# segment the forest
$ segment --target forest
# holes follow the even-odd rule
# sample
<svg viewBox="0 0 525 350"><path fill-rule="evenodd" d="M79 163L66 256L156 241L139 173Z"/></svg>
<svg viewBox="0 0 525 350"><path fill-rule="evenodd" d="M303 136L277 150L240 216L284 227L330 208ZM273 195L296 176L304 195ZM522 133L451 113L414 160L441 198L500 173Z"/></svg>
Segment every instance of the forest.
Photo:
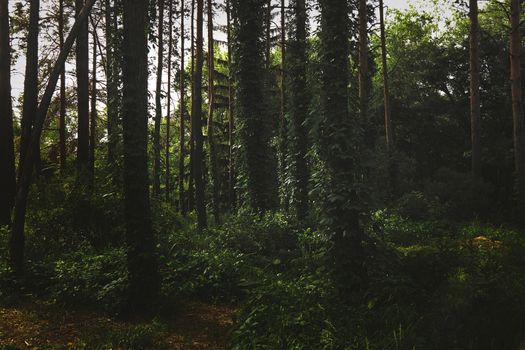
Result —
<svg viewBox="0 0 525 350"><path fill-rule="evenodd" d="M525 10L519 0L85 0L0 0L0 350L172 350L525 350L525 122L522 83Z"/></svg>

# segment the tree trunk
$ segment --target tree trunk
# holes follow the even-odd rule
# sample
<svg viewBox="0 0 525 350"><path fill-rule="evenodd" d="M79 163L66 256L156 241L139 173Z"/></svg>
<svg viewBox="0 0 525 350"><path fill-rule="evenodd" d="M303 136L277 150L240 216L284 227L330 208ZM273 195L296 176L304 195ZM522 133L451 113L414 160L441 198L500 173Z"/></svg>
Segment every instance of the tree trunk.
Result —
<svg viewBox="0 0 525 350"><path fill-rule="evenodd" d="M203 161L203 145L202 122L202 83L203 61L203 0L197 0L197 21L195 70L193 78L192 97L192 128L195 142L194 157L192 164L195 184L195 202L196 206L199 231L202 231L207 225L204 184L202 165Z"/></svg>
<svg viewBox="0 0 525 350"><path fill-rule="evenodd" d="M120 103L119 92L119 67L117 55L119 45L117 32L118 28L117 4L117 0L113 0L113 6L111 6L111 0L105 0L105 5L106 9L105 20L106 46L106 66L107 84L106 88L107 96L107 122L108 144L108 164L112 172L114 180L117 178L116 171L118 160L118 147L120 142L119 125L119 107Z"/></svg>
<svg viewBox="0 0 525 350"><path fill-rule="evenodd" d="M164 49L163 35L164 23L164 0L158 0L159 7L158 30L158 54L156 90L155 98L156 104L155 123L153 139L154 158L153 171L153 189L154 195L158 197L160 194L160 185L161 151L160 139L162 116L162 77L163 71Z"/></svg>
<svg viewBox="0 0 525 350"><path fill-rule="evenodd" d="M195 155L195 138L193 124L193 98L194 86L195 64L195 1L197 0L192 0L191 19L191 67L190 71L191 77L192 105L191 109L190 124L190 165L189 163L190 171L189 175L188 198L188 208L191 212L195 207L195 197L194 174L194 166L193 166Z"/></svg>
<svg viewBox="0 0 525 350"><path fill-rule="evenodd" d="M359 212L356 208L359 204L352 179L356 178L357 156L354 152L357 141L353 136L353 130L358 123L356 118L351 118L348 109L348 91L349 79L348 60L349 54L348 25L348 2L344 0L321 0L321 59L322 79L320 142L321 159L325 162L328 177L329 201L325 201L324 214L329 231L333 233L333 248L331 256L333 260L334 279L341 294L346 296L352 292L357 293L366 277L362 247L362 233L359 222Z"/></svg>
<svg viewBox="0 0 525 350"><path fill-rule="evenodd" d="M230 211L235 207L235 175L234 152L233 148L234 146L234 129L233 100L233 87L232 60L231 15L230 0L226 0L227 24L227 40L228 44L227 49L228 73L228 130L229 160L228 158L229 166L229 190L228 188L229 196L229 201Z"/></svg>
<svg viewBox="0 0 525 350"><path fill-rule="evenodd" d="M220 195L220 175L214 131L214 106L215 100L214 77L215 64L214 51L213 20L213 5L212 0L207 0L208 35L208 137L210 157L210 163L212 179L213 205L213 209L215 220L217 224L221 224Z"/></svg>
<svg viewBox="0 0 525 350"><path fill-rule="evenodd" d="M89 165L89 129L90 124L89 107L89 85L88 30L88 23L86 20L79 31L76 43L76 67L77 89L77 96L78 126L77 131L78 135L77 146L77 167L80 175L87 170ZM84 0L75 0L75 12L77 18L84 4Z"/></svg>
<svg viewBox="0 0 525 350"><path fill-rule="evenodd" d="M181 47L180 90L180 132L179 136L180 140L179 173L178 185L179 187L179 203L182 215L185 215L187 206L185 198L184 180L185 176L185 167L184 165L186 153L185 140L185 115L186 108L185 93L186 95L185 86L185 4L185 0L181 0L181 25L180 29L181 37Z"/></svg>
<svg viewBox="0 0 525 350"><path fill-rule="evenodd" d="M156 301L160 286L160 281L155 253L155 246L152 227L149 197L147 152L148 136L148 61L147 18L148 2L141 0L125 0L124 5L123 83L124 173L124 196L126 227L126 237L128 249L127 257L129 276L129 311L136 313L148 313Z"/></svg>
<svg viewBox="0 0 525 350"><path fill-rule="evenodd" d="M95 163L96 139L97 117L97 75L97 48L96 31L96 27L97 26L93 25L93 46L92 69L91 99L90 127L90 164L91 180L94 181Z"/></svg>
<svg viewBox="0 0 525 350"><path fill-rule="evenodd" d="M66 142L66 80L65 67L64 67L60 76L60 101L59 124L59 138L60 160L60 168L62 173L64 173L67 159ZM65 19L64 14L64 0L59 0L59 48L61 52L64 46L64 23Z"/></svg>
<svg viewBox="0 0 525 350"><path fill-rule="evenodd" d="M30 15L27 42L26 64L25 71L23 101L21 125L20 154L18 175L20 180L21 171L24 167L26 161L30 139L36 116L38 107L38 48L40 0L30 0ZM35 166L39 171L40 165L40 146L39 144L36 156Z"/></svg>
<svg viewBox="0 0 525 350"><path fill-rule="evenodd" d="M29 144L27 151L24 167L21 171L21 175L15 200L13 225L12 225L10 241L10 258L11 268L18 274L22 274L24 269L24 244L25 240L24 231L27 203L34 165L40 139L47 112L56 87L57 82L64 67L65 62L81 28L87 21L87 17L92 7L96 0L88 0L79 14L65 42L63 47L50 75L47 86L39 106Z"/></svg>
<svg viewBox="0 0 525 350"><path fill-rule="evenodd" d="M282 192L282 205L285 211L289 210L291 195L286 186L286 180L288 176L290 176L287 156L289 152L289 121L286 117L287 99L286 82L287 76L286 72L287 66L286 29L286 13L285 0L281 0L280 8L281 10L281 30L280 41L281 55L280 78L280 107L279 130L280 141L279 148L280 169Z"/></svg>
<svg viewBox="0 0 525 350"><path fill-rule="evenodd" d="M391 111L390 99L389 80L387 59L386 36L385 25L383 0L379 0L380 12L380 20L381 42L381 49L383 84L384 106L385 132L385 136L387 148L388 152L392 151L394 145L393 126L392 128Z"/></svg>
<svg viewBox="0 0 525 350"><path fill-rule="evenodd" d="M165 180L165 186L166 200L168 203L170 199L171 185L171 170L170 153L171 111L171 60L173 49L173 0L169 0L169 8L168 13L169 19L169 23L168 58L167 67L168 65L168 76L167 99L166 133L165 158L166 167Z"/></svg>
<svg viewBox="0 0 525 350"><path fill-rule="evenodd" d="M13 136L13 119L11 95L11 56L8 0L0 0L0 226L9 225L11 222L11 213L14 201L16 185L15 162Z"/></svg>
<svg viewBox="0 0 525 350"><path fill-rule="evenodd" d="M511 23L510 46L511 81L512 99L513 125L515 163L517 198L518 215L521 219L525 218L525 153L524 116L522 96L521 69L521 34L520 25L521 5L520 0L511 0Z"/></svg>
<svg viewBox="0 0 525 350"><path fill-rule="evenodd" d="M359 0L359 76L359 88L360 108L360 112L362 121L366 120L368 112L368 15L367 0Z"/></svg>
<svg viewBox="0 0 525 350"><path fill-rule="evenodd" d="M266 5L265 32L266 30L265 36L265 40L266 44L265 49L265 63L266 69L270 70L271 64L271 32L272 10L272 0L267 0Z"/></svg>
<svg viewBox="0 0 525 350"><path fill-rule="evenodd" d="M478 0L470 0L470 10L469 14L470 22L470 102L471 128L472 154L471 158L472 164L472 172L475 177L481 178L482 174L481 151L481 131L480 120L481 116L480 107L480 74L479 51L479 33L478 10Z"/></svg>
<svg viewBox="0 0 525 350"><path fill-rule="evenodd" d="M293 140L291 140L293 163L292 169L295 188L295 209L298 221L303 223L306 218L308 211L308 189L309 171L307 162L308 144L308 132L305 124L308 112L307 80L307 73L306 68L307 56L306 52L307 38L306 26L307 20L307 13L305 0L293 0L292 4L294 14L293 37L290 41L289 56L288 64L290 73L290 99L289 108L292 124L292 128Z"/></svg>

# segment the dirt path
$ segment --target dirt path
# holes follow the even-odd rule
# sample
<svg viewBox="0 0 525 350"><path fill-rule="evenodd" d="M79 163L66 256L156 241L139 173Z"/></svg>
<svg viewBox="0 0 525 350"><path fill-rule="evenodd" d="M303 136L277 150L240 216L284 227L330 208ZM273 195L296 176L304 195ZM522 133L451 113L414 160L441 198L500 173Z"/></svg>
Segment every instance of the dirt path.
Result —
<svg viewBox="0 0 525 350"><path fill-rule="evenodd" d="M0 308L0 349L7 345L22 349L41 350L59 348L73 348L79 345L87 334L96 335L103 332L112 331L121 331L136 325L135 323L120 321L92 311L77 311L53 309L48 307L33 305L19 308ZM164 340L169 349L182 350L219 350L226 349L230 329L233 324L233 318L236 311L234 307L213 305L191 302L184 305L173 320L165 321L167 338Z"/></svg>

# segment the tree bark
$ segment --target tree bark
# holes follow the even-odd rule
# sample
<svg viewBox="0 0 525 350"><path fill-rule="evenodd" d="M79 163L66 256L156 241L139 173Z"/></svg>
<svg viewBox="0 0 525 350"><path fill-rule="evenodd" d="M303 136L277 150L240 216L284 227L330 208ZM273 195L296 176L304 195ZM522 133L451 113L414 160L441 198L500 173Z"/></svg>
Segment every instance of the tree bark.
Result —
<svg viewBox="0 0 525 350"><path fill-rule="evenodd" d="M469 52L470 56L470 105L471 127L472 157L471 155L472 168L472 172L475 177L481 178L482 174L481 149L481 128L480 124L481 120L480 101L480 74L479 51L479 33L478 10L478 0L470 0L470 10L469 14L470 22L470 48Z"/></svg>
<svg viewBox="0 0 525 350"><path fill-rule="evenodd" d="M168 26L169 28L168 51L168 60L167 64L168 68L168 76L167 99L166 133L165 156L166 169L165 178L165 189L166 201L169 202L171 193L171 164L170 159L171 117L171 71L172 73L171 61L173 49L173 0L169 0L169 11L168 9L169 22Z"/></svg>
<svg viewBox="0 0 525 350"><path fill-rule="evenodd" d="M368 46L368 15L367 0L359 0L359 11L358 9L359 17L359 88L360 108L361 120L366 120L368 112Z"/></svg>
<svg viewBox="0 0 525 350"><path fill-rule="evenodd" d="M195 201L197 213L198 225L198 230L201 231L207 226L204 183L202 166L203 162L203 145L202 122L202 84L203 62L203 0L197 0L197 16L196 47L195 70L193 78L192 95L192 128L195 142L194 157L192 162L195 185Z"/></svg>
<svg viewBox="0 0 525 350"><path fill-rule="evenodd" d="M228 158L229 166L229 190L228 188L229 196L229 202L230 210L234 209L236 196L235 195L235 175L234 152L234 129L233 100L233 88L232 59L231 14L231 0L226 0L227 30L227 43L228 41L227 50L228 72L228 132L229 160Z"/></svg>
<svg viewBox="0 0 525 350"><path fill-rule="evenodd" d="M89 69L88 22L84 21L77 36L76 47L76 67L77 89L77 109L78 113L77 144L77 168L80 175L89 168L89 147L90 130L89 101ZM85 0L75 0L75 14L77 18L84 5Z"/></svg>
<svg viewBox="0 0 525 350"><path fill-rule="evenodd" d="M383 84L384 110L385 130L385 136L388 153L392 151L394 144L394 138L391 114L390 94L389 83L388 66L387 59L386 36L383 0L379 0L380 14L381 49L382 68Z"/></svg>
<svg viewBox="0 0 525 350"><path fill-rule="evenodd" d="M15 162L13 135L13 119L11 93L11 56L8 0L0 0L0 226L9 225L11 222L11 214L14 200L16 185Z"/></svg>
<svg viewBox="0 0 525 350"><path fill-rule="evenodd" d="M190 140L189 144L190 152L190 165L189 163L190 170L189 175L188 198L188 208L191 212L191 210L195 209L195 197L194 174L194 166L193 166L195 155L195 138L193 124L193 106L191 107L190 124ZM194 82L195 68L195 1L197 0L192 0L191 19L191 32L190 36L191 42L191 67L190 71L191 77L192 105L193 103Z"/></svg>
<svg viewBox="0 0 525 350"><path fill-rule="evenodd" d="M216 224L221 224L220 195L220 174L217 153L217 149L215 141L214 120L214 106L215 100L214 77L215 64L214 51L213 20L213 5L212 0L207 0L208 37L208 141L209 145L210 161L212 180L213 206L213 211Z"/></svg>
<svg viewBox="0 0 525 350"><path fill-rule="evenodd" d="M148 313L156 301L160 286L160 280L156 258L149 199L147 150L148 138L148 113L147 109L148 81L148 61L147 18L148 2L141 0L124 0L123 89L124 173L124 196L126 227L126 238L128 249L127 259L129 275L129 311L133 313Z"/></svg>
<svg viewBox="0 0 525 350"><path fill-rule="evenodd" d="M521 32L520 27L521 5L520 0L511 0L511 26L510 41L511 89L512 95L513 131L516 179L517 201L518 215L521 219L520 220L525 221L525 191L525 153L524 116L522 92L521 73Z"/></svg>
<svg viewBox="0 0 525 350"><path fill-rule="evenodd" d="M67 38L50 75L48 83L39 106L33 130L27 151L26 158L21 174L16 196L14 210L10 241L10 264L15 273L22 274L24 270L24 245L25 239L24 230L28 196L34 167L35 157L37 153L41 135L47 112L59 78L64 66L65 62L74 43L80 29L87 21L87 17L92 7L96 0L88 0L79 14Z"/></svg>
<svg viewBox="0 0 525 350"><path fill-rule="evenodd" d="M117 0L113 0L113 6L111 6L111 0L105 0L105 5L106 9L105 20L106 46L106 66L107 84L106 88L107 98L107 122L108 144L108 164L112 172L113 179L116 180L117 176L116 172L118 160L118 150L120 142L119 113L120 98L119 91L119 65L117 56L118 48L118 37L117 33L118 27L117 4Z"/></svg>
<svg viewBox="0 0 525 350"><path fill-rule="evenodd" d="M60 76L60 100L59 123L59 138L60 160L60 168L62 173L64 173L67 161L66 138L66 80L65 67L64 67ZM59 0L59 46L60 52L64 46L64 23L65 19L64 14L64 0Z"/></svg>
<svg viewBox="0 0 525 350"><path fill-rule="evenodd" d="M186 153L185 140L185 126L186 108L185 93L186 95L185 86L185 4L185 0L181 0L181 40L180 85L180 132L179 136L180 140L179 173L178 185L179 187L179 203L182 215L186 215L187 204L185 198L184 179L185 181L185 167L184 165Z"/></svg>
<svg viewBox="0 0 525 350"><path fill-rule="evenodd" d="M157 73L156 90L155 99L156 103L155 116L155 123L153 139L154 158L153 171L153 194L158 197L160 194L160 186L161 150L160 139L162 116L162 81L164 53L163 30L164 32L164 0L158 0L159 7L158 28L158 49L157 56L158 54Z"/></svg>
<svg viewBox="0 0 525 350"><path fill-rule="evenodd" d="M20 154L18 175L20 180L21 171L24 167L27 157L28 149L32 131L35 121L38 105L38 48L40 0L30 0L30 15L27 42L26 64L25 71L23 101L21 125ZM35 169L40 170L40 146L39 144L36 156Z"/></svg>
<svg viewBox="0 0 525 350"><path fill-rule="evenodd" d="M93 46L92 69L91 99L90 124L90 164L91 180L94 181L95 163L96 139L97 117L98 119L97 108L97 46L96 31L96 27L97 26L93 25Z"/></svg>

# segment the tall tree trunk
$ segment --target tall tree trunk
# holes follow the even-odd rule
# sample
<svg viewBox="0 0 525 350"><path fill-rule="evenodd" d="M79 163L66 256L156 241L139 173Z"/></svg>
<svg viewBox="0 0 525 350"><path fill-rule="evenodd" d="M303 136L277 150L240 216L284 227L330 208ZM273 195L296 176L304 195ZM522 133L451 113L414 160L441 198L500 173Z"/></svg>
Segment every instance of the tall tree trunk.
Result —
<svg viewBox="0 0 525 350"><path fill-rule="evenodd" d="M359 11L358 9L359 17L359 88L360 108L360 112L362 121L366 120L368 112L368 40L368 15L367 0L359 0Z"/></svg>
<svg viewBox="0 0 525 350"><path fill-rule="evenodd" d="M195 184L195 202L196 206L199 231L203 230L207 225L204 184L202 164L203 164L203 145L202 122L202 84L203 62L203 0L197 0L197 13L196 48L195 69L193 78L192 95L192 128L195 142L194 157L192 164Z"/></svg>
<svg viewBox="0 0 525 350"><path fill-rule="evenodd" d="M472 172L475 177L481 178L482 174L481 149L481 130L480 121L481 117L480 106L480 74L479 51L479 33L478 10L478 0L470 0L470 10L469 14L470 22L470 102L471 128L472 154L471 158L472 164Z"/></svg>
<svg viewBox="0 0 525 350"><path fill-rule="evenodd" d="M220 224L221 220L220 199L220 174L217 153L217 147L215 142L214 127L214 106L215 100L214 77L215 64L214 51L213 20L213 5L212 0L207 0L208 37L208 136L210 159L210 163L212 179L213 205L213 210L216 223Z"/></svg>
<svg viewBox="0 0 525 350"><path fill-rule="evenodd" d="M229 202L230 210L232 210L235 205L235 175L234 152L233 148L234 146L234 126L233 103L233 93L232 54L231 21L231 0L226 0L227 30L227 43L228 41L227 50L228 72L228 130L229 160L228 158L229 166L229 183L228 181L229 189L228 188L229 195Z"/></svg>
<svg viewBox="0 0 525 350"><path fill-rule="evenodd" d="M27 41L27 46L23 101L21 125L20 155L19 162L19 168L18 175L20 180L21 173L27 158L28 149L32 131L38 108L38 50L39 22L40 0L30 0L30 12L29 27ZM35 166L38 170L40 167L40 145L38 145Z"/></svg>
<svg viewBox="0 0 525 350"><path fill-rule="evenodd" d="M83 24L78 34L76 45L76 67L77 89L77 96L78 126L77 131L78 135L77 146L77 166L80 174L88 169L89 163L89 128L90 124L89 109L89 85L88 30L88 24L86 20ZM75 0L75 9L76 17L78 17L81 10L84 5L84 0Z"/></svg>
<svg viewBox="0 0 525 350"><path fill-rule="evenodd" d="M15 162L13 136L13 119L11 93L11 56L8 0L0 0L0 226L9 225L11 222L11 213L14 201L16 185Z"/></svg>
<svg viewBox="0 0 525 350"><path fill-rule="evenodd" d="M124 167L124 197L128 253L127 257L129 276L129 308L131 312L147 313L156 301L160 286L160 281L155 253L155 246L152 228L149 197L147 152L148 136L148 113L147 109L148 87L148 63L147 16L148 2L141 0L125 0L124 4L123 87Z"/></svg>
<svg viewBox="0 0 525 350"><path fill-rule="evenodd" d="M60 160L60 167L62 174L65 170L67 158L66 143L66 80L65 67L64 67L60 76L60 100L59 123L59 138ZM60 0L59 3L59 49L62 50L64 46L64 23L65 19L64 14L64 0Z"/></svg>
<svg viewBox="0 0 525 350"><path fill-rule="evenodd" d="M390 93L389 86L389 80L387 58L386 37L383 0L379 0L381 43L381 52L382 66L383 84L384 106L385 134L387 149L390 153L394 145L394 139L392 123L391 116Z"/></svg>
<svg viewBox="0 0 525 350"><path fill-rule="evenodd" d="M190 126L190 165L189 181L188 194L188 207L190 211L195 209L195 201L194 170L194 166L193 166L195 155L195 138L193 124L193 106L191 107ZM191 67L190 71L191 77L192 105L193 105L194 82L195 68L195 1L197 0L192 0L191 19L191 32L190 36L191 42Z"/></svg>
<svg viewBox="0 0 525 350"><path fill-rule="evenodd" d="M93 46L92 69L91 101L90 126L90 164L91 180L94 180L95 164L96 139L97 117L97 75L97 48L96 27L97 26L93 25Z"/></svg>
<svg viewBox="0 0 525 350"><path fill-rule="evenodd" d="M521 4L520 0L511 0L511 23L510 46L511 81L512 99L513 122L514 128L514 144L515 162L516 180L517 196L518 216L525 221L525 191L525 154L524 115L522 94L521 71L521 32L520 28L521 8Z"/></svg>
<svg viewBox="0 0 525 350"><path fill-rule="evenodd" d="M331 256L333 260L334 278L340 291L344 295L351 292L358 292L361 285L366 277L362 247L362 233L359 222L359 211L355 208L359 204L352 179L356 178L357 156L354 152L356 141L353 136L353 130L358 123L356 118L351 118L348 109L348 93L349 73L348 69L349 43L347 35L349 26L348 19L348 2L344 0L320 0L321 16L321 59L322 79L320 142L321 159L324 161L328 174L327 184L330 191L329 196L332 200L326 201L324 209L328 228L333 234L333 250Z"/></svg>
<svg viewBox="0 0 525 350"><path fill-rule="evenodd" d="M298 221L303 222L306 218L308 211L308 189L309 171L307 162L308 144L308 132L305 124L308 112L307 79L306 63L307 59L306 53L307 37L306 27L307 19L307 13L305 0L293 0L292 5L294 14L293 33L293 37L290 41L289 58L288 63L290 75L290 97L289 110L291 115L293 140L291 140L293 163L292 169L295 186L295 209Z"/></svg>
<svg viewBox="0 0 525 350"><path fill-rule="evenodd" d="M185 118L186 114L185 97L186 92L185 89L185 4L185 0L181 0L181 25L180 29L181 37L181 47L180 90L180 132L179 136L180 140L179 173L178 183L179 189L179 203L182 215L185 215L187 206L185 198L184 180L185 178L185 167L184 165L186 153L185 140Z"/></svg>
<svg viewBox="0 0 525 350"><path fill-rule="evenodd" d="M265 63L266 69L270 70L271 64L271 32L272 10L272 0L266 0L266 8L265 29L266 33L265 34L265 42L266 44L265 49Z"/></svg>
<svg viewBox="0 0 525 350"><path fill-rule="evenodd" d="M158 0L159 7L158 28L158 54L156 90L155 99L156 103L155 124L153 139L154 156L153 173L153 191L155 196L160 196L160 185L161 151L160 139L162 116L162 81L164 54L164 44L163 40L164 24L164 0Z"/></svg>
<svg viewBox="0 0 525 350"><path fill-rule="evenodd" d="M105 6L106 10L105 19L106 49L106 66L107 84L106 88L107 98L107 123L108 145L108 164L111 169L114 180L117 178L116 173L118 158L118 146L120 142L119 127L119 107L120 103L119 92L119 65L117 55L119 45L117 32L118 28L117 4L117 0L113 0L113 7L110 0L105 0Z"/></svg>
<svg viewBox="0 0 525 350"><path fill-rule="evenodd" d="M285 211L289 211L290 197L290 192L286 187L286 180L288 176L290 176L287 156L289 152L289 121L286 116L287 100L286 80L287 76L286 72L287 66L286 29L286 11L285 0L281 0L280 6L281 28L280 42L281 54L280 79L280 107L279 130L280 141L279 148L280 169L282 193L282 205Z"/></svg>
<svg viewBox="0 0 525 350"><path fill-rule="evenodd" d="M80 29L87 21L87 17L92 7L96 0L88 0L77 18L67 38L50 75L49 80L38 109L26 156L26 160L22 170L15 200L13 223L11 231L10 244L10 258L11 268L18 274L22 274L24 269L24 247L25 237L24 232L27 203L35 160L45 119L60 75L63 70L65 62L74 43Z"/></svg>
<svg viewBox="0 0 525 350"><path fill-rule="evenodd" d="M240 132L246 177L246 199L249 205L256 211L262 213L276 209L278 205L278 184L275 152L270 143L272 135L266 106L264 86L267 75L264 59L264 44L262 38L264 38L264 3L258 0L235 0L233 8L235 21L238 27L236 31L236 51L235 55L237 71L237 116L242 120Z"/></svg>
<svg viewBox="0 0 525 350"><path fill-rule="evenodd" d="M167 106L166 129L165 161L166 165L165 182L166 200L168 203L170 199L171 185L171 170L170 153L171 111L171 66L171 61L173 50L173 0L169 0L169 8L168 12L169 18L169 23L168 25L169 29L168 52L168 60L167 64L168 68L168 76L167 99Z"/></svg>

